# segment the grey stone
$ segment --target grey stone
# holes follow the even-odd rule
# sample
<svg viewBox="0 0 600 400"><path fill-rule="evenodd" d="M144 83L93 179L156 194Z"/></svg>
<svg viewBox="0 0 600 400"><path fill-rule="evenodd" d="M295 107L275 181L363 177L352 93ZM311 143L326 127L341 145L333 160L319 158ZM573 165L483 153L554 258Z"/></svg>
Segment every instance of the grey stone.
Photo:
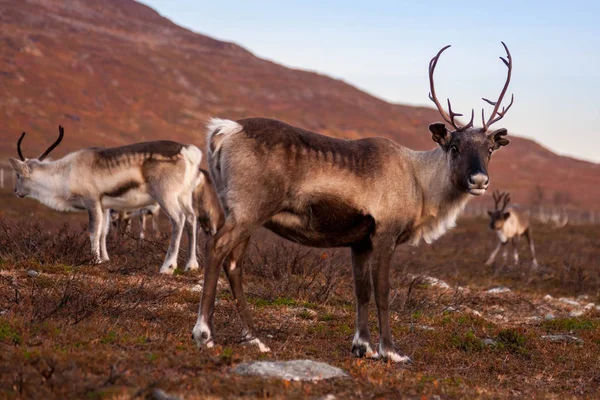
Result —
<svg viewBox="0 0 600 400"><path fill-rule="evenodd" d="M39 276L39 272L30 269L30 270L27 271L27 275L31 277L35 277Z"/></svg>
<svg viewBox="0 0 600 400"><path fill-rule="evenodd" d="M160 389L153 389L151 393L146 398L150 400L180 400L179 398L166 393Z"/></svg>
<svg viewBox="0 0 600 400"><path fill-rule="evenodd" d="M487 290L487 293L494 294L502 293L511 292L511 290L510 288L501 286L502 287L497 287Z"/></svg>
<svg viewBox="0 0 600 400"><path fill-rule="evenodd" d="M551 313L547 313L544 318L548 321L553 320L555 319L554 315Z"/></svg>
<svg viewBox="0 0 600 400"><path fill-rule="evenodd" d="M481 340L484 345L491 346L496 346L497 342L496 340L489 338L485 338Z"/></svg>
<svg viewBox="0 0 600 400"><path fill-rule="evenodd" d="M562 343L583 343L583 340L575 336L563 334L556 334L554 335L543 335L542 338L545 339L549 340L553 342Z"/></svg>
<svg viewBox="0 0 600 400"><path fill-rule="evenodd" d="M234 368L234 372L241 375L255 375L278 378L290 381L315 381L333 378L347 377L347 374L342 370L324 363L310 360L292 360L288 361L260 361L240 364Z"/></svg>

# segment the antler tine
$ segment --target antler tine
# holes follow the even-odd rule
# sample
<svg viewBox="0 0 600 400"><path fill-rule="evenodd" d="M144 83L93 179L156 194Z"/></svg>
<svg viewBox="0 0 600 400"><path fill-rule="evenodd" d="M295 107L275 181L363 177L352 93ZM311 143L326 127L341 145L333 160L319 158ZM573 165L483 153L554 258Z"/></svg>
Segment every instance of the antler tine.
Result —
<svg viewBox="0 0 600 400"><path fill-rule="evenodd" d="M505 211L506 207L510 201L510 194L506 192L504 194L503 204L501 210L501 212L503 212Z"/></svg>
<svg viewBox="0 0 600 400"><path fill-rule="evenodd" d="M38 160L43 161L61 142L64 136L64 129L63 127L59 125L59 136L57 140L38 158Z"/></svg>
<svg viewBox="0 0 600 400"><path fill-rule="evenodd" d="M430 60L429 67L429 72L430 90L429 97L431 101L433 101L444 120L448 123L454 125L452 120L445 111L443 107L437 98L434 85L434 80L433 78L435 69L440 56L444 51L448 49L452 45L447 45L438 51L438 53Z"/></svg>
<svg viewBox="0 0 600 400"><path fill-rule="evenodd" d="M18 155L21 160L21 161L25 161L25 157L23 155L21 148L21 144L26 134L25 132L22 132L22 134L19 139L17 143L17 149Z"/></svg>
<svg viewBox="0 0 600 400"><path fill-rule="evenodd" d="M496 210L498 209L498 205L500 201L501 197L500 192L496 189L492 194L494 202L494 209Z"/></svg>
<svg viewBox="0 0 600 400"><path fill-rule="evenodd" d="M429 67L429 74L430 88L429 99L433 101L444 120L455 128L456 131L462 131L472 126L474 114L474 110L472 110L472 116L471 120L468 125L462 126L455 121L455 117L459 116L463 116L463 114L453 112L451 108L451 104L449 99L447 98L448 108L450 115L446 112L438 99L435 91L434 82L434 72L438 62L439 58L443 52L452 46L448 45L439 50L438 53L430 60Z"/></svg>
<svg viewBox="0 0 600 400"><path fill-rule="evenodd" d="M499 57L502 62L506 65L508 69L507 74L507 78L504 86L496 103L485 98L482 99L489 104L495 106L487 122L483 122L483 127L484 131L487 131L491 125L499 120L504 117L505 113L510 109L514 100L514 95L511 95L511 101L508 107L504 107L500 113L499 109L507 90L510 82L512 71L512 57L505 43L501 42L507 54L506 59L502 57ZM483 110L482 112L482 119L483 117Z"/></svg>

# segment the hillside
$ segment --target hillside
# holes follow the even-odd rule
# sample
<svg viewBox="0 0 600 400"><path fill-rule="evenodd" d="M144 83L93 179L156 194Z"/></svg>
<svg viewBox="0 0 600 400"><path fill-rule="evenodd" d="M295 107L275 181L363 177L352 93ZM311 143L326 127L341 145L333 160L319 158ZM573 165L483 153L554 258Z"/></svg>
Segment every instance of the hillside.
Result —
<svg viewBox="0 0 600 400"><path fill-rule="evenodd" d="M32 156L39 154L55 136L58 123L65 125L67 138L54 156L85 146L112 146L139 141L165 138L204 145L204 124L209 115L233 118L260 116L278 118L307 129L345 138L383 135L415 149L428 149L433 147L426 125L440 119L436 110L387 103L340 81L315 73L290 69L256 57L240 46L215 40L179 27L149 8L131 0L70 0L66 1L38 0L16 1L0 0L0 116L3 122L0 145L0 161L15 154L15 143L21 130L29 132L24 144L25 155ZM559 191L575 205L595 209L600 195L600 165L558 156L532 141L513 137L513 144L494 158L492 168L493 185L511 190L516 201L527 202L534 185L541 186L550 200Z"/></svg>

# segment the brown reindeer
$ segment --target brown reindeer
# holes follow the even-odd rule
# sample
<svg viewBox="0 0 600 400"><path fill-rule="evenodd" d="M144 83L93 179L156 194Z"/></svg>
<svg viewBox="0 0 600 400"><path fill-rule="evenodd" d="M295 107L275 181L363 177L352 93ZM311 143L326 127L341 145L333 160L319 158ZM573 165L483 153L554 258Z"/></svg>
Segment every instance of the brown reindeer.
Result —
<svg viewBox="0 0 600 400"><path fill-rule="evenodd" d="M483 119L483 128L473 128L474 110L469 123L460 126L449 104L449 115L437 99L432 75L445 46L429 64L430 96L444 119L454 130L449 130L444 123L433 123L428 127L438 148L428 151L413 151L384 138L345 140L325 136L270 119L252 118L235 121L214 119L209 123L207 144L209 170L225 212L225 224L208 240L203 292L193 336L198 345L214 346L212 323L218 276L222 264L231 287L243 328L243 339L258 346L261 351L270 351L254 334L249 307L242 286L242 260L251 234L261 225L294 242L313 247L351 247L356 296L356 329L352 349L354 355L388 359L397 362L409 362L409 358L396 349L391 335L389 307L389 266L394 249L401 243L418 244L422 239L429 244L454 226L456 218L471 197L482 195L489 185L488 164L494 151L509 144L506 128L488 132L491 125L501 119L513 103L499 110L510 81L512 59L506 47L508 76L497 102L483 99L494 106L489 120ZM379 318L380 339L377 351L372 350L368 322L368 304L373 290Z"/></svg>
<svg viewBox="0 0 600 400"><path fill-rule="evenodd" d="M516 243L521 236L525 236L528 241L533 260L532 265L535 269L539 266L535 255L535 251L528 214L521 211L515 206L507 207L510 201L510 194L506 192L501 193L496 190L493 194L494 204L494 211L488 211L490 218L490 229L494 230L498 236L499 242L497 246L486 261L486 265L492 265L497 254L501 248L504 248L503 253L504 262L506 265L507 257L507 250L506 246L510 240L513 248L514 260L514 264L517 265L519 261L519 257Z"/></svg>

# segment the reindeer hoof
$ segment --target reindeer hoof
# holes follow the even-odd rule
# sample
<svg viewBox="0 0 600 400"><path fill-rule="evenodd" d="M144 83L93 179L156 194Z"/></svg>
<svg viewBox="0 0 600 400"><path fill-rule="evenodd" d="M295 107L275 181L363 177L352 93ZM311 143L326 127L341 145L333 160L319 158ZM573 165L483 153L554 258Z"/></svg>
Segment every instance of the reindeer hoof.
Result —
<svg viewBox="0 0 600 400"><path fill-rule="evenodd" d="M352 353L357 357L362 358L362 357L374 359L380 359L379 354L375 351L373 349L368 338L366 339L360 337L358 333L356 333L352 344Z"/></svg>
<svg viewBox="0 0 600 400"><path fill-rule="evenodd" d="M194 327L192 333L192 339L197 343L195 344L199 347L213 348L215 344L212 336L210 328L206 324L199 320Z"/></svg>
<svg viewBox="0 0 600 400"><path fill-rule="evenodd" d="M404 355L396 349L394 345L388 345L380 344L378 353L381 358L385 360L395 362L395 363L412 364L412 360L407 356Z"/></svg>
<svg viewBox="0 0 600 400"><path fill-rule="evenodd" d="M256 337L251 335L247 335L242 338L242 344L257 346L259 351L262 353L266 353L271 352L271 349L259 339Z"/></svg>
<svg viewBox="0 0 600 400"><path fill-rule="evenodd" d="M177 267L176 265L173 265L169 266L165 266L161 267L160 271L158 271L162 274L171 275L173 275Z"/></svg>
<svg viewBox="0 0 600 400"><path fill-rule="evenodd" d="M193 262L190 262L186 265L185 270L186 271L194 271L199 269L199 265L197 261Z"/></svg>

